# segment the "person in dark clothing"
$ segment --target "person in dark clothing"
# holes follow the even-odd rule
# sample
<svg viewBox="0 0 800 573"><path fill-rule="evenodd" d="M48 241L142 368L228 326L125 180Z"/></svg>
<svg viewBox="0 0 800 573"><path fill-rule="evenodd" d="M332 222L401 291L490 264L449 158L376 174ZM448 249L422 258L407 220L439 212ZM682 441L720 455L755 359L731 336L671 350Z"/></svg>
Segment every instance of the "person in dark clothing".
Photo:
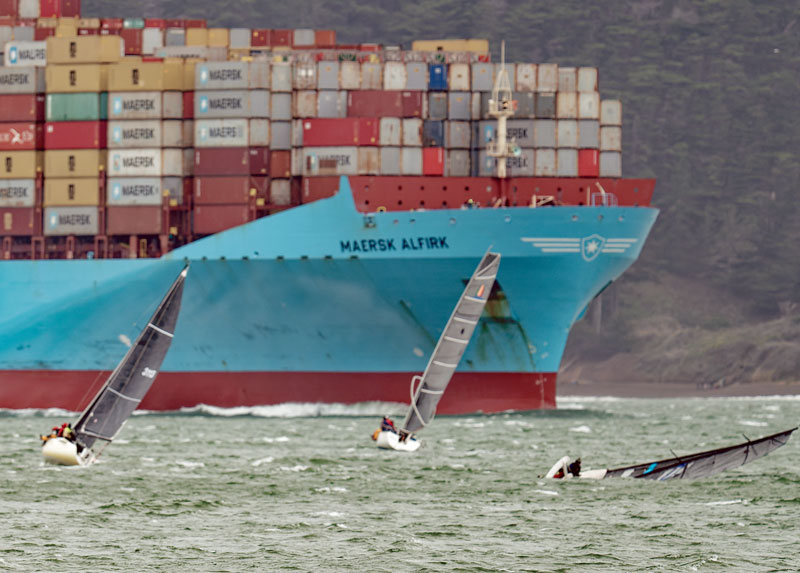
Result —
<svg viewBox="0 0 800 573"><path fill-rule="evenodd" d="M576 477L580 477L581 463L581 458L577 458L574 462L570 463L568 467L568 471L572 476Z"/></svg>
<svg viewBox="0 0 800 573"><path fill-rule="evenodd" d="M392 420L388 416L384 416L381 423L381 431L389 431L397 434L397 431Z"/></svg>

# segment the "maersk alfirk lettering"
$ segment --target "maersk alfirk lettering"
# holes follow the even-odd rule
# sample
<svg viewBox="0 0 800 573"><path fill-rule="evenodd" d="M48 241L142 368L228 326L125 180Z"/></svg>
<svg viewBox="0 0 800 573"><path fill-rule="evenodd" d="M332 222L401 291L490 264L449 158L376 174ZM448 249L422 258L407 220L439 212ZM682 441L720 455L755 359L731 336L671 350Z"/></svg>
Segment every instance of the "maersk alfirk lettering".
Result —
<svg viewBox="0 0 800 573"><path fill-rule="evenodd" d="M358 253L381 252L395 251L399 250L406 251L430 250L439 249L449 249L447 242L447 237L411 237L399 239L365 239L349 241L340 241L340 249L342 253Z"/></svg>

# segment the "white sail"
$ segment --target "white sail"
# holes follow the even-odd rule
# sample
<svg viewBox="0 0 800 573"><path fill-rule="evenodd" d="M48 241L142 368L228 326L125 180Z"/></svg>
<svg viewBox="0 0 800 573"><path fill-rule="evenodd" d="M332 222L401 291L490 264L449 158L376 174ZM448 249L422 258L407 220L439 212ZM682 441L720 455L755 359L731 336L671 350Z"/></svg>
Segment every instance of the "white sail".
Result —
<svg viewBox="0 0 800 573"><path fill-rule="evenodd" d="M428 425L434 417L436 408L462 357L478 323L495 281L499 267L501 255L497 253L487 252L475 270L453 311L446 325L422 376L414 376L411 385L411 405L401 428L402 433L410 434L418 431Z"/></svg>

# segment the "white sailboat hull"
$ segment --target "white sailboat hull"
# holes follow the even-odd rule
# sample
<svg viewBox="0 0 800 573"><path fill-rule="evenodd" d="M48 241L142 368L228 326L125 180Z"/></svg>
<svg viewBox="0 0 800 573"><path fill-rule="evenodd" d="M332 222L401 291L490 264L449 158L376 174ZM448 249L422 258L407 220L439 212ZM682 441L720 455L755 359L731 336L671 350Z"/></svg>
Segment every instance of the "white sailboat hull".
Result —
<svg viewBox="0 0 800 573"><path fill-rule="evenodd" d="M409 437L404 441L401 442L399 434L389 431L381 431L378 435L376 440L378 448L412 452L417 450L421 445L420 441L413 437Z"/></svg>
<svg viewBox="0 0 800 573"><path fill-rule="evenodd" d="M70 466L79 465L85 465L82 459L78 454L76 444L62 437L54 437L46 441L42 447L42 454L45 462L54 464Z"/></svg>
<svg viewBox="0 0 800 573"><path fill-rule="evenodd" d="M546 474L544 478L554 478L560 469L563 473L563 477L557 479L572 479L574 476L568 472L568 467L571 460L568 456L564 456L556 462ZM603 479L607 473L607 469L598 469L594 470L588 470L580 471L578 478L581 479Z"/></svg>

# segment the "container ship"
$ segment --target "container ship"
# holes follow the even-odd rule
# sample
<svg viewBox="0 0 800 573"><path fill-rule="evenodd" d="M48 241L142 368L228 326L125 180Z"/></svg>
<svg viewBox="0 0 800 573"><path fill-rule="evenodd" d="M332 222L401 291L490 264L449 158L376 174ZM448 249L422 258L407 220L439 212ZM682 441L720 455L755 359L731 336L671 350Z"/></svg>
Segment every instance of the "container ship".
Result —
<svg viewBox="0 0 800 573"><path fill-rule="evenodd" d="M341 45L332 30L211 28L202 20L81 18L78 0L0 0L0 41L5 65L0 70L0 408L83 408L124 352L186 260L191 266L175 340L158 379L141 406L153 410L171 410L203 404L228 407L294 403L408 402L410 377L422 371L470 271L489 247L503 255L503 263L482 319L438 411L449 414L555 408L557 372L569 331L589 303L636 260L658 213L650 205L655 181L622 178L622 102L599 97L597 68L492 61L486 40L418 41L409 50L373 44Z"/></svg>

